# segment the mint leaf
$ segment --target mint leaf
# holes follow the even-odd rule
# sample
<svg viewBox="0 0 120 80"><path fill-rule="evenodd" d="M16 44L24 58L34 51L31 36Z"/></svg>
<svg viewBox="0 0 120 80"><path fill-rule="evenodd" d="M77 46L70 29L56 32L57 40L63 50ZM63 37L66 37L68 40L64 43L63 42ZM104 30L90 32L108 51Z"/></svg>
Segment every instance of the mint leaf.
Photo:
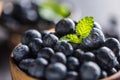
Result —
<svg viewBox="0 0 120 80"><path fill-rule="evenodd" d="M65 36L60 39L60 41L64 41L76 43L79 43L83 40L80 38L75 34L69 34Z"/></svg>
<svg viewBox="0 0 120 80"><path fill-rule="evenodd" d="M61 5L58 1L57 3L57 0L52 0L54 1L48 0L45 1L41 4L39 6L39 13L41 17L47 20L53 21L57 21L61 19L65 18L69 16L71 12L70 13L70 8L67 6L61 3Z"/></svg>
<svg viewBox="0 0 120 80"><path fill-rule="evenodd" d="M84 17L86 18L81 19L78 23L76 27L76 33L82 37L82 38L86 38L90 33L94 24L94 20L93 17L89 16Z"/></svg>

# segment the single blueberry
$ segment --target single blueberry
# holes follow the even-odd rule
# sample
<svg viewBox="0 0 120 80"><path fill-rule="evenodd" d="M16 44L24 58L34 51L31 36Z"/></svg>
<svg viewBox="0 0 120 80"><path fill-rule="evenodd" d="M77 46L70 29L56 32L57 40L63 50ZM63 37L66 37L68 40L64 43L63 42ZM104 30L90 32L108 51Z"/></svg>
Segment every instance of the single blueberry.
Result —
<svg viewBox="0 0 120 80"><path fill-rule="evenodd" d="M77 70L80 64L78 59L74 57L68 57L67 62L67 68L70 70Z"/></svg>
<svg viewBox="0 0 120 80"><path fill-rule="evenodd" d="M41 33L38 33L40 32L34 29L30 29L26 31L25 31L22 36L22 37L21 41L23 45L24 44L28 45L33 38L41 38Z"/></svg>
<svg viewBox="0 0 120 80"><path fill-rule="evenodd" d="M65 55L61 52L56 52L56 53L52 55L50 60L52 64L53 63L59 62L65 64L66 64L67 60Z"/></svg>
<svg viewBox="0 0 120 80"><path fill-rule="evenodd" d="M73 51L73 48L70 43L64 42L59 42L54 46L54 50L57 52L62 52L67 56L68 56L72 55Z"/></svg>
<svg viewBox="0 0 120 80"><path fill-rule="evenodd" d="M45 70L47 65L48 65L48 61L46 59L42 58L36 58L38 59L34 60L34 62L30 64L29 68L28 69L28 73L32 76L38 78L43 78L45 74Z"/></svg>
<svg viewBox="0 0 120 80"><path fill-rule="evenodd" d="M105 46L109 48L113 51L117 58L118 57L120 56L120 43L117 39L113 38L108 38L107 40L106 38L105 45Z"/></svg>
<svg viewBox="0 0 120 80"><path fill-rule="evenodd" d="M86 51L90 51L91 50L101 48L99 47L103 46L104 42L105 42L105 38L103 33L102 30L95 28L93 28L90 34L87 38L83 39L83 42L80 46L80 48Z"/></svg>
<svg viewBox="0 0 120 80"><path fill-rule="evenodd" d="M66 76L64 80L79 80L78 73L75 71L68 71Z"/></svg>
<svg viewBox="0 0 120 80"><path fill-rule="evenodd" d="M21 45L23 44L16 46L13 51L14 60L18 62L22 61L21 60L26 58L29 57L29 51L30 53L28 46L26 45Z"/></svg>
<svg viewBox="0 0 120 80"><path fill-rule="evenodd" d="M43 38L43 43L45 47L52 47L57 43L58 39L58 37L53 34L47 34L49 35L45 35Z"/></svg>
<svg viewBox="0 0 120 80"><path fill-rule="evenodd" d="M48 47L46 47L42 49L38 52L37 56L38 58L41 57L46 58L44 59L50 60L51 57L54 53L53 49Z"/></svg>
<svg viewBox="0 0 120 80"><path fill-rule="evenodd" d="M102 69L100 78L103 79L101 78L106 78L108 75L109 74L105 71L103 70Z"/></svg>
<svg viewBox="0 0 120 80"><path fill-rule="evenodd" d="M101 48L97 50L96 56L96 60L97 60L99 65L104 69L110 69L114 67L119 64L117 60L117 59L114 54L109 48L105 47L101 47Z"/></svg>
<svg viewBox="0 0 120 80"><path fill-rule="evenodd" d="M32 63L34 62L34 59L33 59L27 58L29 59L24 59L19 63L19 67L23 70L27 71L29 67L31 64Z"/></svg>
<svg viewBox="0 0 120 80"><path fill-rule="evenodd" d="M43 48L43 41L39 38L34 38L34 40L33 38L29 44L29 46L31 50L34 55L38 55L37 54L40 50L41 49Z"/></svg>
<svg viewBox="0 0 120 80"><path fill-rule="evenodd" d="M91 61L87 61L89 62L86 62L82 65L80 69L80 73L79 73L82 80L98 80L100 76L101 72L101 70L99 66L95 63Z"/></svg>
<svg viewBox="0 0 120 80"><path fill-rule="evenodd" d="M65 77L67 73L67 69L65 65L61 63L51 63L53 64L49 64L47 68L46 67L45 78L48 80L63 80Z"/></svg>
<svg viewBox="0 0 120 80"><path fill-rule="evenodd" d="M91 52L85 52L82 56L82 58L83 62L88 61L95 61L95 55Z"/></svg>
<svg viewBox="0 0 120 80"><path fill-rule="evenodd" d="M61 20L56 24L55 28L55 32L60 35L63 36L67 34L74 33L75 29L75 24L71 19L67 18Z"/></svg>

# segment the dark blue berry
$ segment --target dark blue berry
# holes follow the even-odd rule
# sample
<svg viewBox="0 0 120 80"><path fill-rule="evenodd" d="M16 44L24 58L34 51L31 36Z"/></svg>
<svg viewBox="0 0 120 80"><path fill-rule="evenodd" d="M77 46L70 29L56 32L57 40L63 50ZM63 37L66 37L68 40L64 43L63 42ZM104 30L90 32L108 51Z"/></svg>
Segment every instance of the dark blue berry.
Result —
<svg viewBox="0 0 120 80"><path fill-rule="evenodd" d="M74 57L68 57L67 62L67 68L70 70L77 70L80 64L78 59Z"/></svg>
<svg viewBox="0 0 120 80"><path fill-rule="evenodd" d="M14 60L18 62L19 62L23 59L27 58L29 54L29 50L28 46L24 45L20 44L22 45L19 45L16 47L15 48L13 51Z"/></svg>
<svg viewBox="0 0 120 80"><path fill-rule="evenodd" d="M102 46L105 40L104 34L103 33L100 29L94 28L93 28L90 34L87 38L83 39L83 42L81 46L80 44L80 48L86 51L86 50L90 50L97 49Z"/></svg>
<svg viewBox="0 0 120 80"><path fill-rule="evenodd" d="M108 75L106 71L102 70L101 73L101 74L100 78L103 79L101 78L106 78Z"/></svg>
<svg viewBox="0 0 120 80"><path fill-rule="evenodd" d="M22 36L22 42L21 40L22 44L24 44L28 45L33 38L41 38L41 34L36 30L34 29L30 29L26 31L25 31Z"/></svg>
<svg viewBox="0 0 120 80"><path fill-rule="evenodd" d="M63 36L67 34L74 33L75 29L75 24L71 19L67 18L65 19L63 19L59 21L56 25L55 30L55 32L61 36Z"/></svg>
<svg viewBox="0 0 120 80"><path fill-rule="evenodd" d="M79 73L82 80L98 80L100 76L101 72L101 71L100 67L95 63L90 61L89 62L85 62L81 67L80 69L80 73Z"/></svg>
<svg viewBox="0 0 120 80"><path fill-rule="evenodd" d="M94 26L92 27L97 28L101 30L102 30L102 28L100 24L96 22L94 22Z"/></svg>
<svg viewBox="0 0 120 80"><path fill-rule="evenodd" d="M95 55L91 52L85 52L82 56L82 58L83 62L88 61L95 61Z"/></svg>
<svg viewBox="0 0 120 80"><path fill-rule="evenodd" d="M78 75L79 74L75 71L68 71L66 76L64 80L79 80Z"/></svg>
<svg viewBox="0 0 120 80"><path fill-rule="evenodd" d="M48 47L52 47L57 43L58 39L58 37L53 34L47 34L49 35L45 35L43 38L43 42L44 46Z"/></svg>
<svg viewBox="0 0 120 80"><path fill-rule="evenodd" d="M80 62L83 62L82 56L83 56L84 53L85 52L80 49L76 49L73 54L73 56L77 58Z"/></svg>
<svg viewBox="0 0 120 80"><path fill-rule="evenodd" d="M29 67L34 61L34 59L33 59L27 58L29 59L24 59L19 63L19 67L23 70L27 71Z"/></svg>
<svg viewBox="0 0 120 80"><path fill-rule="evenodd" d="M74 43L70 42L71 46L72 44L73 49L78 49L79 48L79 44Z"/></svg>
<svg viewBox="0 0 120 80"><path fill-rule="evenodd" d="M97 60L99 65L104 69L110 69L114 67L119 64L117 60L117 59L114 54L109 48L105 47L101 47L101 48L97 50L96 57Z"/></svg>
<svg viewBox="0 0 120 80"><path fill-rule="evenodd" d="M120 45L119 41L115 38L108 38L107 40L106 38L105 45L105 46L109 48L113 51L116 56L116 57L120 56Z"/></svg>
<svg viewBox="0 0 120 80"><path fill-rule="evenodd" d="M120 64L119 64L114 67L118 72L120 69Z"/></svg>
<svg viewBox="0 0 120 80"><path fill-rule="evenodd" d="M46 59L42 58L38 58L32 63L31 63L28 69L28 73L32 76L38 78L40 78L44 77L46 66L48 65L48 61Z"/></svg>
<svg viewBox="0 0 120 80"><path fill-rule="evenodd" d="M50 34L51 33L47 30L45 30L41 32L42 38L46 35Z"/></svg>
<svg viewBox="0 0 120 80"><path fill-rule="evenodd" d="M65 77L67 73L67 69L65 65L61 63L53 63L49 65L48 65L47 69L46 67L45 78L48 80L63 80Z"/></svg>
<svg viewBox="0 0 120 80"><path fill-rule="evenodd" d="M54 46L54 50L57 52L62 52L67 56L68 56L72 55L73 51L73 48L70 43L64 42L59 42Z"/></svg>
<svg viewBox="0 0 120 80"><path fill-rule="evenodd" d="M54 53L53 49L48 47L44 47L46 48L41 49L37 55L38 59L40 57L46 58L44 59L50 60L51 57Z"/></svg>
<svg viewBox="0 0 120 80"><path fill-rule="evenodd" d="M32 39L32 40L29 45L30 49L31 49L32 53L36 55L40 50L42 47L43 49L43 41L39 38L36 38Z"/></svg>
<svg viewBox="0 0 120 80"><path fill-rule="evenodd" d="M52 55L50 60L52 64L53 63L59 62L65 64L66 64L67 60L65 55L61 52L56 52L56 53Z"/></svg>

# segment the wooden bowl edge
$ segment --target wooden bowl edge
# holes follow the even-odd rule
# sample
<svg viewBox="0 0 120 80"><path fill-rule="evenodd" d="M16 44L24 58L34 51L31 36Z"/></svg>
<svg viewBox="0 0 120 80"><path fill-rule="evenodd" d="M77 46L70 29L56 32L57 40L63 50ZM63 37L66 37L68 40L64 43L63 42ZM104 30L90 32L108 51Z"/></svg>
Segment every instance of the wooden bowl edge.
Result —
<svg viewBox="0 0 120 80"><path fill-rule="evenodd" d="M13 60L13 54L11 54L10 59L10 68L12 80L38 80L34 78L30 76L29 76L21 70L16 66Z"/></svg>

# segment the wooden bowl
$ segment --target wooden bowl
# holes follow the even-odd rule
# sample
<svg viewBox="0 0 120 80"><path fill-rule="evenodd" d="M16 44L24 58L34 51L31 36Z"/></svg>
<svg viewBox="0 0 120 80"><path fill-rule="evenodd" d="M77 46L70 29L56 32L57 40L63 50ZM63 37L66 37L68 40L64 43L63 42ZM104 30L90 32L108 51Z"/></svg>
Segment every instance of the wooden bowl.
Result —
<svg viewBox="0 0 120 80"><path fill-rule="evenodd" d="M11 72L12 80L39 80L37 79L32 77L25 73L17 67L18 66L14 63L13 58L13 53L11 53L10 60L10 66ZM115 74L109 77L102 79L100 80L120 80L120 71ZM41 79L40 78L40 80L41 80Z"/></svg>
<svg viewBox="0 0 120 80"><path fill-rule="evenodd" d="M12 80L37 80L39 79L34 78L25 73L17 67L18 66L14 63L13 58L13 56L14 58L13 53L11 53L10 58L10 66L11 72ZM100 80L120 80L120 71L117 72L117 73L113 75L106 78ZM53 28L48 31L53 32L54 32L54 28ZM39 80L42 80L40 78Z"/></svg>

